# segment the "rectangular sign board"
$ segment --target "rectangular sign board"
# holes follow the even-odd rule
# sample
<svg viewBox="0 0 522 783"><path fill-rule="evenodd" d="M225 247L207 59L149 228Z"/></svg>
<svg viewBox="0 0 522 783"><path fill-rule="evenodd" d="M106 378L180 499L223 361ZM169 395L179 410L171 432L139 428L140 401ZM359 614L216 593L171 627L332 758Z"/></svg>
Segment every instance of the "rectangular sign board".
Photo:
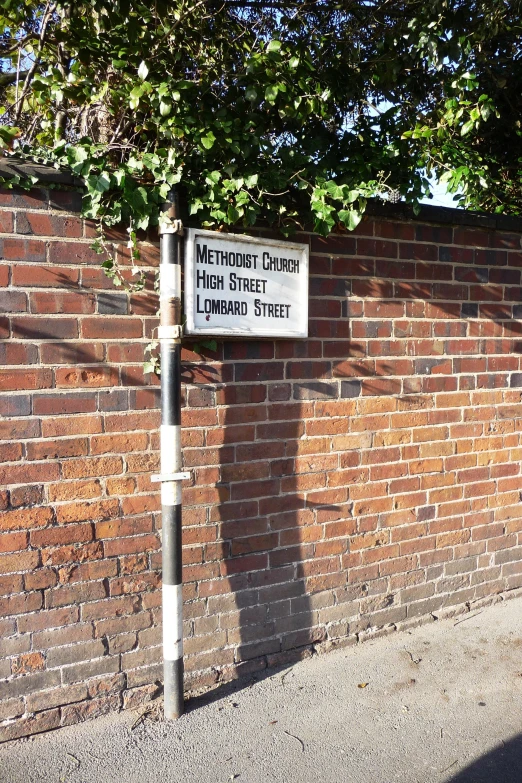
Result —
<svg viewBox="0 0 522 783"><path fill-rule="evenodd" d="M196 335L221 335L255 337L278 337L299 338L308 336L308 273L309 251L308 245L189 228L185 250L185 295L186 333Z"/></svg>

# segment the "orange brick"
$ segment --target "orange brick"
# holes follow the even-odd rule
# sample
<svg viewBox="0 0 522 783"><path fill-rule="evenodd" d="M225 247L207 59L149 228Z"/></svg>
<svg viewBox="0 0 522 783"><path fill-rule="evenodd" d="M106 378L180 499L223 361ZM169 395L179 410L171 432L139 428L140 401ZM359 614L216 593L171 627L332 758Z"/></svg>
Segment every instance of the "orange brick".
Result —
<svg viewBox="0 0 522 783"><path fill-rule="evenodd" d="M121 457L100 457L98 458L92 458L69 460L62 462L62 477L67 479L108 476L119 474L123 471L123 462Z"/></svg>
<svg viewBox="0 0 522 783"><path fill-rule="evenodd" d="M51 523L53 518L53 514L50 508L39 507L35 508L20 509L4 512L0 520L0 526L3 531L29 529L43 527Z"/></svg>

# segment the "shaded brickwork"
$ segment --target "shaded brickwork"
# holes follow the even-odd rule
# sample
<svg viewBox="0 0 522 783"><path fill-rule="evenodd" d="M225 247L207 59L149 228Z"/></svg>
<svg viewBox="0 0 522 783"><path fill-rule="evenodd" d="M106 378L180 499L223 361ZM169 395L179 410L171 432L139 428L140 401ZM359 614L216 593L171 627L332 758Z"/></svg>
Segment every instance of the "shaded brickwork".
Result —
<svg viewBox="0 0 522 783"><path fill-rule="evenodd" d="M354 234L321 238L302 233L299 240L311 243L310 338L304 341L223 342L202 357L184 349L183 459L193 478L184 487L184 563L186 680L190 691L337 645L407 624L522 585L521 511L522 343L521 232L399 219L391 213L367 218ZM128 295L112 286L90 246L95 229L78 217L78 194L53 191L0 192L0 360L0 509L0 739L10 739L141 703L157 692L161 677L159 494L149 478L158 465L158 383L142 371L143 351L157 322L154 293ZM158 258L157 242L143 242L142 253L150 288ZM129 261L125 238L116 232L107 238L123 266Z"/></svg>

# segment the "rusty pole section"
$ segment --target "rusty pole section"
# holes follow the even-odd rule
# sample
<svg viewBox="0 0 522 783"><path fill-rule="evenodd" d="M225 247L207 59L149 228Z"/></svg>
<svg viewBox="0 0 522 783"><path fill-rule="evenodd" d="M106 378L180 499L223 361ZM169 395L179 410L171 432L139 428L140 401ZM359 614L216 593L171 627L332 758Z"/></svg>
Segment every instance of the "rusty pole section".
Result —
<svg viewBox="0 0 522 783"><path fill-rule="evenodd" d="M179 216L178 194L173 190L169 194L165 209L168 220L160 225L160 324L158 332L161 351L161 404L162 418L160 432L161 473L151 479L161 483L162 527L162 591L164 682L164 713L166 719L177 719L184 711L183 689L183 640L181 528L182 506L181 481L190 475L182 472L181 433L181 374L180 363L182 330L181 317L181 237L183 229Z"/></svg>

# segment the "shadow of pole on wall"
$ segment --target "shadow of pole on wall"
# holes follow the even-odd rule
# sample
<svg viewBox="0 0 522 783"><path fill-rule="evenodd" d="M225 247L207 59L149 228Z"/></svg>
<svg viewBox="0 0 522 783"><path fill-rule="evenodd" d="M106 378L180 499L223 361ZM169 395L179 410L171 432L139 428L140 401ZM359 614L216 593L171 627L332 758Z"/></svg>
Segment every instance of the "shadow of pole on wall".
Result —
<svg viewBox="0 0 522 783"><path fill-rule="evenodd" d="M292 381L291 360L313 351L313 342L275 341L243 344L229 343L224 345L224 359L234 361L234 383L218 391L218 403L226 403L221 412L224 440L221 479L229 492L229 500L219 506L219 536L224 545L222 573L229 581L231 596L215 605L230 610L220 618L226 628L228 644L234 645L235 676L261 672L268 667L288 664L312 654L314 644L325 641L327 623L332 621L331 612L326 616L335 601L334 589L347 583L341 568L341 557L346 548L347 522L350 529L353 524L347 503L339 505L330 499L347 499L347 490L338 490L334 485L339 456L326 453L324 439L316 436L315 415L329 416L329 412L316 409L331 404L333 384ZM346 635L347 625L345 621L337 630L340 637ZM336 637L333 627L329 636Z"/></svg>

